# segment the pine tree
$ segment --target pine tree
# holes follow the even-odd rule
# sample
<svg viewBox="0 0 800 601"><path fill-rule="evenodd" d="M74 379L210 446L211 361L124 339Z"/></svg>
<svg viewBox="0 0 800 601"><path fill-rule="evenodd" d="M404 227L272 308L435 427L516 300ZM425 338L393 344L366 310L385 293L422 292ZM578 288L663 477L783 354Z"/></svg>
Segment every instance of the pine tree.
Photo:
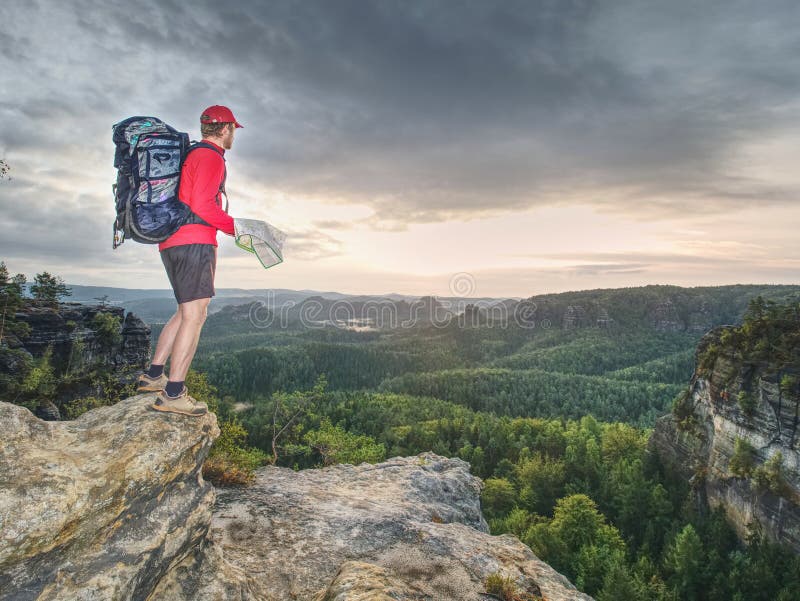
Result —
<svg viewBox="0 0 800 601"><path fill-rule="evenodd" d="M637 601L646 599L646 597L642 597L637 589L635 578L623 562L615 562L611 567L606 574L604 579L602 588L597 596L597 601Z"/></svg>
<svg viewBox="0 0 800 601"><path fill-rule="evenodd" d="M34 283L31 287L31 292L34 298L49 304L57 304L59 296L68 296L72 293L70 288L66 286L60 276L54 276L45 271L35 276Z"/></svg>
<svg viewBox="0 0 800 601"><path fill-rule="evenodd" d="M702 541L691 524L687 524L667 549L664 560L665 567L672 575L670 580L680 599L688 601L699 599L699 595L702 588L703 575L703 568L705 557Z"/></svg>
<svg viewBox="0 0 800 601"><path fill-rule="evenodd" d="M23 323L17 323L14 318L16 311L24 304L23 293L26 277L22 274L16 274L13 278L9 278L9 273L4 261L0 261L0 343L2 343L4 337L14 333L18 336L24 336L29 329L28 325Z"/></svg>

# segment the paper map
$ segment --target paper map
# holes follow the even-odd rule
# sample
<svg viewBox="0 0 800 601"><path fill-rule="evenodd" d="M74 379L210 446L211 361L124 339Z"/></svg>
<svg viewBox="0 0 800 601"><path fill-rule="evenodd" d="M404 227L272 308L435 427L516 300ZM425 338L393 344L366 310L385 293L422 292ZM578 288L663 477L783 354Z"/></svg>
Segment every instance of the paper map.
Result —
<svg viewBox="0 0 800 601"><path fill-rule="evenodd" d="M236 245L256 255L264 268L266 269L283 262L282 248L287 235L283 231L264 221L250 219L234 218Z"/></svg>

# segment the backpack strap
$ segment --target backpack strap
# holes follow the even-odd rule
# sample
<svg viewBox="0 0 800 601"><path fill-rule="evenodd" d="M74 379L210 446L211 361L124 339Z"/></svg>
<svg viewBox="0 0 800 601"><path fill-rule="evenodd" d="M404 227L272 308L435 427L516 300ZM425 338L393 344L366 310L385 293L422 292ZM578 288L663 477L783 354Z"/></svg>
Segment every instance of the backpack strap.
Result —
<svg viewBox="0 0 800 601"><path fill-rule="evenodd" d="M223 158L224 163L227 163L223 153L218 150L214 145L201 141L199 142L193 141L190 145L186 153L186 158L190 152L199 148L206 148L212 150ZM225 212L228 213L229 203L225 189L225 185L227 177L227 169L225 164L223 179L220 184L218 192L224 195L226 203ZM185 222L185 224L195 224L210 225L193 212L191 213Z"/></svg>
<svg viewBox="0 0 800 601"><path fill-rule="evenodd" d="M198 148L206 148L212 150L222 157L224 163L227 163L223 153L218 150L215 146L206 142L192 142L187 151L186 156L192 151ZM225 212L228 213L228 198L225 189L225 185L227 177L227 169L225 165L222 182L220 183L219 192L225 196L226 204Z"/></svg>

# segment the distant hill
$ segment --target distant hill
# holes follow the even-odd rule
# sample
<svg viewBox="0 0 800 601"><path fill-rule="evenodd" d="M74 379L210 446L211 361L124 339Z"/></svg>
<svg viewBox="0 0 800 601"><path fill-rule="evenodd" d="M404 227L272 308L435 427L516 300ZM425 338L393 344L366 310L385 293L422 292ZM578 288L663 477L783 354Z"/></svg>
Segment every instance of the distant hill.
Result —
<svg viewBox="0 0 800 601"><path fill-rule="evenodd" d="M255 301L263 301L272 306L285 306L299 305L310 298L320 298L326 303L341 301L364 303L380 301L401 302L410 303L424 297L394 293L382 295L351 295L332 291L272 289L217 288L216 293L209 305L209 314L214 314L224 307L249 304ZM149 323L165 322L175 312L175 299L171 289L136 289L68 284L73 293L67 300L84 303L95 304L106 295L108 304L124 307ZM444 297L435 297L443 301L451 301L453 305L462 307L469 302L489 306L501 301L508 302L517 302L519 298L512 299Z"/></svg>
<svg viewBox="0 0 800 601"><path fill-rule="evenodd" d="M239 314L254 302L264 303L273 310L284 307L290 321L296 321L303 315L313 315L314 323L330 323L341 320L342 313L348 319L386 320L385 326L391 328L418 315L417 323L430 323L434 317L448 319L460 313L473 324L512 322L528 327L582 328L589 327L647 326L662 331L692 331L702 333L716 325L737 322L743 314L750 299L758 295L779 302L800 292L800 285L739 284L726 286L686 287L663 285L586 290L544 294L523 298L417 296L392 293L384 295L353 295L329 291L322 292L313 290L218 288L209 306L209 314L215 314L225 307L240 307ZM106 295L108 303L132 311L149 324L165 323L175 311L175 301L171 289L135 289L95 286L70 285L73 295L66 300L94 304ZM396 320L394 325L388 322L387 314Z"/></svg>
<svg viewBox="0 0 800 601"><path fill-rule="evenodd" d="M484 307L468 298L462 312L439 297L424 297L412 302L386 300L377 308L362 297L352 297L348 304L314 295L280 313L253 303L227 307L210 316L202 332L195 366L209 374L210 381L241 401L252 402L277 390L308 387L324 373L332 390L371 390L443 399L477 410L504 415L577 418L589 412L603 421L621 421L649 427L666 412L691 375L693 351L702 335L716 326L740 323L750 301L757 296L778 302L800 294L800 286L742 285L689 288L655 285L640 287L593 290L541 295L519 301L503 300ZM362 323L362 311L381 323ZM154 326L155 339L161 326Z"/></svg>

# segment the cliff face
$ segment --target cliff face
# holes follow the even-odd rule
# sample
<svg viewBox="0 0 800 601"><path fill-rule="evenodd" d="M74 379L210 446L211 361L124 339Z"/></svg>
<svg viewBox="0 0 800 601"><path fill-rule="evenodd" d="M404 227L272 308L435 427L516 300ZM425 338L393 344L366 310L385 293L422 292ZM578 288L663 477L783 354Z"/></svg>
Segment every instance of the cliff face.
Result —
<svg viewBox="0 0 800 601"><path fill-rule="evenodd" d="M89 412L72 422L43 422L21 407L0 402L0 490L0 600L253 600L363 601L367 600L484 600L482 580L493 571L516 578L518 592L553 601L572 599L590 600L511 535L491 536L479 507L480 480L470 474L468 463L427 453L414 457L396 457L380 464L341 465L297 472L280 466L260 469L253 487L218 491L202 480L201 466L218 431L213 413L200 419L149 411L153 395L141 395Z"/></svg>
<svg viewBox="0 0 800 601"><path fill-rule="evenodd" d="M70 355L76 341L81 343L81 357L71 357L72 361L80 360L85 365L98 363L119 369L144 366L150 358L150 327L131 312L125 315L124 308L111 306L102 307L77 303L60 303L57 308L38 306L31 304L15 314L15 320L29 324L31 330L30 335L21 341L11 341L8 346L23 348L34 357L40 357L48 345L53 346L53 358L59 365L66 365L70 360ZM105 345L91 325L93 318L100 312L110 314L121 321L121 341L113 345Z"/></svg>
<svg viewBox="0 0 800 601"><path fill-rule="evenodd" d="M751 298L762 295L767 299L781 300L800 292L799 286L745 285L698 287L687 288L669 285L649 285L640 287L589 290L537 295L506 305L509 314L518 323L525 323L528 327L561 328L566 330L588 328L608 328L615 329L642 328L663 332L682 332L699 335L720 324L740 322Z"/></svg>
<svg viewBox="0 0 800 601"><path fill-rule="evenodd" d="M30 301L14 315L16 321L29 326L29 334L21 339L6 333L0 351L0 397L14 398L14 392L3 387L2 380L21 382L34 359L42 357L48 347L52 348L51 364L57 376L69 374L68 380L58 383L52 401L41 401L35 412L44 419L57 420L61 418L60 407L74 399L89 396L104 396L109 392L91 381L91 372L97 368L113 376L109 379L120 386L131 382L148 363L150 355L150 327L133 313L125 313L124 308L74 303L61 303L56 307L44 306ZM93 322L98 313L119 320L119 330L105 332Z"/></svg>
<svg viewBox="0 0 800 601"><path fill-rule="evenodd" d="M748 524L757 519L770 539L787 543L800 553L800 453L797 448L800 401L795 394L789 394L779 385L784 376L800 376L795 366L776 370L767 363L750 361L735 353L719 354L708 371L696 370L690 382L683 420L672 414L658 418L649 446L669 466L688 479L701 500L714 507L721 504L741 538L745 537ZM782 458L780 469L780 487L760 487L753 476L760 470L767 470L770 459L776 465L778 452ZM710 345L719 345L721 336L728 326L720 326L707 333L697 347L695 364ZM753 407L745 412L740 401L741 395L748 395ZM738 457L736 451L738 439L740 447Z"/></svg>

